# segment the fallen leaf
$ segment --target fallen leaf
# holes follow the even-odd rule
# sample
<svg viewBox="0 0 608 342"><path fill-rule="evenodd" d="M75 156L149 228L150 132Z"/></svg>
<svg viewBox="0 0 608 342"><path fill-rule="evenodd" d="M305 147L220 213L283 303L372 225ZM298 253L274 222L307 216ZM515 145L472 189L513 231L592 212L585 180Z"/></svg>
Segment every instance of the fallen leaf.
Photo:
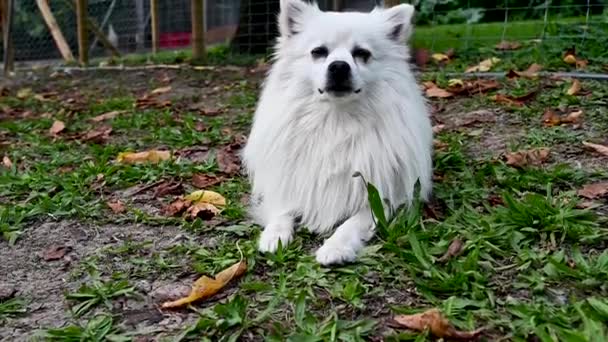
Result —
<svg viewBox="0 0 608 342"><path fill-rule="evenodd" d="M147 151L139 152L125 152L119 153L116 160L120 163L127 164L142 163L147 162L154 163L158 163L161 161L168 160L172 157L170 151L152 150Z"/></svg>
<svg viewBox="0 0 608 342"><path fill-rule="evenodd" d="M583 145L594 150L599 153L605 156L608 156L608 146L597 144L587 142L583 141Z"/></svg>
<svg viewBox="0 0 608 342"><path fill-rule="evenodd" d="M196 281L192 287L190 294L186 297L173 301L163 303L162 308L177 308L194 302L200 300L208 298L214 295L227 285L232 280L240 276L246 272L247 268L246 260L242 259L242 260L219 273L213 278L203 276Z"/></svg>
<svg viewBox="0 0 608 342"><path fill-rule="evenodd" d="M437 62L446 62L450 60L450 58L447 54L439 53L435 53L431 55L432 59L433 59Z"/></svg>
<svg viewBox="0 0 608 342"><path fill-rule="evenodd" d="M553 110L549 108L547 108L543 114L542 119L543 124L548 127L551 127L556 126L561 124L561 117Z"/></svg>
<svg viewBox="0 0 608 342"><path fill-rule="evenodd" d="M184 199L190 201L194 203L206 203L218 206L226 206L226 200L223 196L216 192L207 190L198 190L193 192L188 195L184 196Z"/></svg>
<svg viewBox="0 0 608 342"><path fill-rule="evenodd" d="M222 182L224 180L220 177L210 175L197 173L192 176L192 184L196 187L202 189L204 189L213 186Z"/></svg>
<svg viewBox="0 0 608 342"><path fill-rule="evenodd" d="M432 98L447 98L452 97L455 95L454 94L444 89L440 88L436 85L434 87L430 87L425 90L425 93L427 97Z"/></svg>
<svg viewBox="0 0 608 342"><path fill-rule="evenodd" d="M189 207L186 211L191 219L199 218L203 220L208 220L212 218L221 213L221 210L214 205L209 203L201 202L196 202Z"/></svg>
<svg viewBox="0 0 608 342"><path fill-rule="evenodd" d="M437 139L434 139L433 142L433 147L437 150L442 150L446 149L449 145L448 144Z"/></svg>
<svg viewBox="0 0 608 342"><path fill-rule="evenodd" d="M462 251L464 244L461 239L454 239L449 246L447 250L444 255L437 259L438 262L445 262L454 257L458 256Z"/></svg>
<svg viewBox="0 0 608 342"><path fill-rule="evenodd" d="M503 40L494 47L498 50L506 51L509 50L516 50L522 47L521 43L517 42L505 41Z"/></svg>
<svg viewBox="0 0 608 342"><path fill-rule="evenodd" d="M524 71L509 70L509 71L506 75L506 77L510 79L519 77L532 79L538 77L538 73L542 70L542 65L535 63L531 65Z"/></svg>
<svg viewBox="0 0 608 342"><path fill-rule="evenodd" d="M157 197L161 197L165 196L169 194L175 194L180 193L183 191L183 187L181 182L165 181L160 184L155 188L153 196L156 198Z"/></svg>
<svg viewBox="0 0 608 342"><path fill-rule="evenodd" d="M577 191L577 194L582 197L589 199L594 199L602 197L608 195L608 182L601 182L599 183L587 184L581 189Z"/></svg>
<svg viewBox="0 0 608 342"><path fill-rule="evenodd" d="M432 130L434 134L437 134L444 130L446 126L443 124L439 124L441 125L436 125L432 127Z"/></svg>
<svg viewBox="0 0 608 342"><path fill-rule="evenodd" d="M508 153L505 155L506 159L506 164L513 167L522 167L530 165L539 165L547 161L550 155L550 149L546 148L540 148L538 149L525 150L514 152Z"/></svg>
<svg viewBox="0 0 608 342"><path fill-rule="evenodd" d="M166 206L162 209L163 214L167 216L175 216L182 213L190 207L191 203L191 201L184 200L183 198L179 198Z"/></svg>
<svg viewBox="0 0 608 342"><path fill-rule="evenodd" d="M113 213L118 214L122 213L126 211L126 208L123 202L119 200L114 200L116 201L110 201L106 203L108 206L113 212Z"/></svg>
<svg viewBox="0 0 608 342"><path fill-rule="evenodd" d="M493 57L488 59L484 60L477 65L470 67L465 70L466 73L475 72L486 72L492 69L493 66L500 62L500 58Z"/></svg>
<svg viewBox="0 0 608 342"><path fill-rule="evenodd" d="M65 128L65 123L59 120L54 121L54 122L49 130L50 134L54 135L55 136L62 132Z"/></svg>
<svg viewBox="0 0 608 342"><path fill-rule="evenodd" d="M567 94L571 96L577 95L580 92L581 88L581 84L579 80L578 79L574 79L571 86L570 87L567 91Z"/></svg>
<svg viewBox="0 0 608 342"><path fill-rule="evenodd" d="M122 111L114 110L116 111L111 111L97 116L90 119L91 121L95 122L99 122L112 119L125 112L126 111Z"/></svg>
<svg viewBox="0 0 608 342"><path fill-rule="evenodd" d="M157 95L166 93L170 91L171 91L172 87L170 86L166 86L164 87L160 87L155 89L150 92L151 95Z"/></svg>
<svg viewBox="0 0 608 342"><path fill-rule="evenodd" d="M62 258L68 253L70 252L72 248L68 246L56 245L52 245L44 251L42 257L45 261L49 261L58 260Z"/></svg>
<svg viewBox="0 0 608 342"><path fill-rule="evenodd" d="M452 93L458 95L468 95L479 94L487 92L487 91L499 88L500 84L496 80L480 79L474 80L468 80L464 81L460 80L451 80L451 84L447 90Z"/></svg>
<svg viewBox="0 0 608 342"><path fill-rule="evenodd" d="M13 164L11 160L8 156L3 156L2 163L2 165L6 168L11 169L13 166Z"/></svg>
<svg viewBox="0 0 608 342"><path fill-rule="evenodd" d="M573 65L578 69L584 69L588 65L588 61L584 59L581 59L577 57L575 48L573 47L568 49L567 49L564 54L563 60L566 64Z"/></svg>
<svg viewBox="0 0 608 342"><path fill-rule="evenodd" d="M20 99L24 99L30 97L33 93L31 88L22 88L17 92L16 97Z"/></svg>
<svg viewBox="0 0 608 342"><path fill-rule="evenodd" d="M567 123L576 125L580 124L581 119L583 114L583 110L577 110L568 114L563 118L561 119L561 123Z"/></svg>
<svg viewBox="0 0 608 342"><path fill-rule="evenodd" d="M455 126L472 126L481 123L481 124L486 123L492 123L497 121L496 115L493 111L485 109L477 110L463 114L461 118L458 118L454 123Z"/></svg>
<svg viewBox="0 0 608 342"><path fill-rule="evenodd" d="M216 158L219 166L219 170L229 175L234 175L239 173L241 168L240 165L240 159L237 154L237 149L238 144L233 144L222 147L218 150L216 154Z"/></svg>
<svg viewBox="0 0 608 342"><path fill-rule="evenodd" d="M460 331L453 327L449 321L442 314L438 309L430 309L421 313L409 315L398 315L393 318L393 324L399 327L422 332L427 330L433 335L440 338L450 339L471 340L478 338L483 331L482 328L472 331Z"/></svg>
<svg viewBox="0 0 608 342"><path fill-rule="evenodd" d="M101 126L87 132L82 139L85 141L88 141L101 144L102 143L106 142L109 138L110 133L112 132L112 128L109 126Z"/></svg>
<svg viewBox="0 0 608 342"><path fill-rule="evenodd" d="M524 105L525 103L526 102L535 97L537 93L536 91L533 91L529 93L521 96L514 96L502 94L498 94L494 96L493 95L493 100L499 103L507 104L508 105L520 107Z"/></svg>

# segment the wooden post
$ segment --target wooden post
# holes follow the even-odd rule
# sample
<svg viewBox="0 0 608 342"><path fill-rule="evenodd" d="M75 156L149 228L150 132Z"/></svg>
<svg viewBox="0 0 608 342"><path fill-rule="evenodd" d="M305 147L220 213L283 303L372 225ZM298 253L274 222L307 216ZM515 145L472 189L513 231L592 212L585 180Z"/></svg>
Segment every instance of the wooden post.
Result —
<svg viewBox="0 0 608 342"><path fill-rule="evenodd" d="M205 25L204 20L204 5L203 0L191 0L192 36L192 62L196 64L205 62L206 57L205 40L205 34L204 29Z"/></svg>
<svg viewBox="0 0 608 342"><path fill-rule="evenodd" d="M88 39L87 20L88 16L87 9L87 0L76 0L77 29L78 44L79 52L79 61L81 65L86 66L88 63Z"/></svg>
<svg viewBox="0 0 608 342"><path fill-rule="evenodd" d="M63 58L67 62L74 62L74 57L72 52L53 15L47 0L36 0L39 9L49 29L57 47L59 50Z"/></svg>
<svg viewBox="0 0 608 342"><path fill-rule="evenodd" d="M153 54L157 54L159 47L159 29L158 6L158 0L150 0L150 12L151 20L152 42L152 50Z"/></svg>
<svg viewBox="0 0 608 342"><path fill-rule="evenodd" d="M11 29L12 25L13 7L14 3L13 0L2 0L1 5L2 5L1 12L1 19L3 42L3 47L4 53L3 58L4 76L9 77L14 70L14 49Z"/></svg>
<svg viewBox="0 0 608 342"><path fill-rule="evenodd" d="M113 56L118 58L121 56L119 51L118 50L109 40L104 33L91 18L87 16L87 24L88 26L93 32L105 48L111 52Z"/></svg>

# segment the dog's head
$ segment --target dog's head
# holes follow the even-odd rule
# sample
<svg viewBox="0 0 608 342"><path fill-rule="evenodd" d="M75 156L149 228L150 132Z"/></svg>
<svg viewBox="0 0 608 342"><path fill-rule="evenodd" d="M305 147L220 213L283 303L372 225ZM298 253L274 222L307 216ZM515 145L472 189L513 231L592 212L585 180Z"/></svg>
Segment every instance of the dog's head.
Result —
<svg viewBox="0 0 608 342"><path fill-rule="evenodd" d="M353 98L364 92L372 90L379 78L397 68L405 68L407 56L406 42L412 30L411 20L415 9L410 5L404 4L387 9L374 9L371 13L348 12L342 13L321 11L316 4L310 4L301 0L281 0L281 10L279 16L279 27L280 35L277 54L279 59L288 59L290 74L308 85L320 96L328 98Z"/></svg>

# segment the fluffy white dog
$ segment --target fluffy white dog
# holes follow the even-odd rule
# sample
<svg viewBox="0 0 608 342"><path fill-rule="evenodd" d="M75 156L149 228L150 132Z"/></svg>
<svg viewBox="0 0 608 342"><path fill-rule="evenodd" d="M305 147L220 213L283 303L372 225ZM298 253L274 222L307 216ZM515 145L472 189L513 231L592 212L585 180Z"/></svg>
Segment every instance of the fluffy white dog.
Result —
<svg viewBox="0 0 608 342"><path fill-rule="evenodd" d="M243 160L252 184L252 205L254 217L264 228L259 241L259 251L275 252L280 242L284 247L292 240L296 224L300 224L317 233L334 232L316 252L316 260L324 265L354 261L358 252L373 235L375 224L367 199L366 186L360 178L354 178L352 174L359 172L378 189L382 197L388 201L387 215L391 215L398 206L411 203L416 182L420 181L422 198L426 199L431 190L432 162L432 130L426 105L408 64L409 53L406 44L412 30L413 7L405 4L386 9L378 8L369 13L348 13L322 12L316 5L297 0L281 0L279 19L280 36L276 47L275 60L266 80L257 108L251 133L243 153Z"/></svg>

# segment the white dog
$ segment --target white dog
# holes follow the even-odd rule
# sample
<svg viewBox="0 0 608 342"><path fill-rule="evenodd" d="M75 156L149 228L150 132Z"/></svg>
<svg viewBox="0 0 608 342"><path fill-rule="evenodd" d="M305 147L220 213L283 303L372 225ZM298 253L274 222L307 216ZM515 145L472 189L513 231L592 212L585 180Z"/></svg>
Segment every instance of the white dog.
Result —
<svg viewBox="0 0 608 342"><path fill-rule="evenodd" d="M406 44L412 30L413 7L405 4L386 9L375 9L370 13L348 13L322 12L316 5L297 0L281 0L279 19L280 36L276 48L275 60L266 80L257 108L251 133L243 153L243 161L252 183L253 216L264 228L259 243L259 251L275 252L280 242L285 247L292 239L297 221L314 233L326 233L336 230L316 252L316 260L324 265L354 261L358 252L373 235L375 224L367 199L366 186L360 178L354 178L352 174L359 172L378 189L383 199L388 201L387 215L391 215L398 206L411 203L416 182L420 181L422 198L426 199L431 190L432 162L432 130L426 105L408 64L409 53Z"/></svg>

